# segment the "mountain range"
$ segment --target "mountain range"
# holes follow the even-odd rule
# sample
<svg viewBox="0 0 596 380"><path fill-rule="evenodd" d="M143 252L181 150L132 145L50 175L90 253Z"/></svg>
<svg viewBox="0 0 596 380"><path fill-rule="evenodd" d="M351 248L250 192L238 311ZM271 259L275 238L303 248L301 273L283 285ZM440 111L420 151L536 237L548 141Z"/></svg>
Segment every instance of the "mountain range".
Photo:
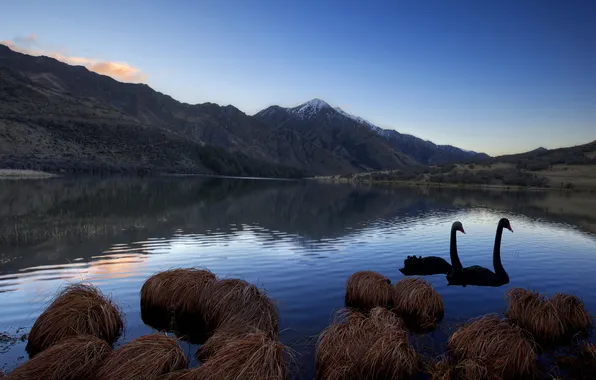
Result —
<svg viewBox="0 0 596 380"><path fill-rule="evenodd" d="M488 155L445 145L441 145L393 130L380 128L363 119L333 107L318 98L292 108L272 106L249 116L232 105L225 106L209 103L192 105L180 102L143 84L121 83L110 77L92 72L81 66L72 66L49 57L22 54L0 44L0 166L57 171L135 171L291 177L353 173L367 171L395 169L485 159Z"/></svg>

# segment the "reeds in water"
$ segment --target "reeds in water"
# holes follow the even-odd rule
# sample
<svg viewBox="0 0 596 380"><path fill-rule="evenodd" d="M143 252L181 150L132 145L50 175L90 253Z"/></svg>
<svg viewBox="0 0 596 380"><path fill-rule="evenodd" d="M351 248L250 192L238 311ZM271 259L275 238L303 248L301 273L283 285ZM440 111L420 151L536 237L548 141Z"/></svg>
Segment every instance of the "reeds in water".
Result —
<svg viewBox="0 0 596 380"><path fill-rule="evenodd" d="M592 319L585 309L583 303L575 296L563 294L556 294L550 299L540 293L518 288L513 288L508 291L505 297L509 299L506 315L510 322L528 331L539 344L544 347L550 347L570 342L574 337L587 335L592 326Z"/></svg>
<svg viewBox="0 0 596 380"><path fill-rule="evenodd" d="M80 335L90 335L102 339L112 346L120 335L124 327L123 317L120 309L94 286L86 284L75 284L67 287L61 291L50 305L36 320L29 334L26 349L31 358L66 337Z"/></svg>
<svg viewBox="0 0 596 380"><path fill-rule="evenodd" d="M108 343L103 340L93 336L79 335L78 336L68 337L58 342L18 367L6 377L10 380L74 380L93 379L98 369L104 362L110 354L112 350Z"/></svg>
<svg viewBox="0 0 596 380"><path fill-rule="evenodd" d="M506 379L530 379L538 372L537 357L533 343L527 339L521 329L510 325L496 315L486 315L468 323L453 333L447 343L447 348L455 366L461 372L479 373L485 370L491 374Z"/></svg>
<svg viewBox="0 0 596 380"><path fill-rule="evenodd" d="M204 298L202 301L205 312L205 317L211 331L214 331L223 326L229 326L233 324L241 324L258 330L266 334L273 339L277 338L279 315L276 304L271 300L264 291L251 284L239 279L221 279L213 283L210 289L208 297Z"/></svg>
<svg viewBox="0 0 596 380"><path fill-rule="evenodd" d="M346 283L345 306L362 310L369 310L378 306L389 307L393 301L391 283L390 279L374 271L360 271L351 275L348 279Z"/></svg>
<svg viewBox="0 0 596 380"><path fill-rule="evenodd" d="M179 378L185 380L222 380L226 379L233 380L284 380L287 376L287 370L285 358L288 352L286 347L276 339L271 339L267 334L260 332L251 332L226 341L222 347L204 363L195 370L190 371Z"/></svg>
<svg viewBox="0 0 596 380"><path fill-rule="evenodd" d="M206 327L202 317L203 313L200 302L204 297L210 283L216 280L216 276L211 272L205 269L189 268L177 268L157 273L146 280L141 289L141 310L143 321L157 330L184 330L184 319L193 319L195 323L193 334L202 335ZM185 330L181 334L190 333Z"/></svg>
<svg viewBox="0 0 596 380"><path fill-rule="evenodd" d="M393 378L408 378L413 376L419 371L420 361L418 355L409 343L407 333L401 320L390 311L380 306L371 310L370 314L366 315L356 312L348 313L347 320L341 321L335 320L319 337L316 350L317 370L316 379L323 380L357 379L370 380Z"/></svg>
<svg viewBox="0 0 596 380"><path fill-rule="evenodd" d="M139 379L148 380L158 379L162 375L186 368L188 364L185 354L178 344L176 340L161 333L155 333L137 338L127 343L111 354L99 369L97 375L97 380L135 380Z"/></svg>
<svg viewBox="0 0 596 380"><path fill-rule="evenodd" d="M406 323L410 329L416 332L424 332L432 330L436 328L444 316L444 305L441 297L431 284L421 278L405 278L396 282L393 291L393 307L395 311Z"/></svg>

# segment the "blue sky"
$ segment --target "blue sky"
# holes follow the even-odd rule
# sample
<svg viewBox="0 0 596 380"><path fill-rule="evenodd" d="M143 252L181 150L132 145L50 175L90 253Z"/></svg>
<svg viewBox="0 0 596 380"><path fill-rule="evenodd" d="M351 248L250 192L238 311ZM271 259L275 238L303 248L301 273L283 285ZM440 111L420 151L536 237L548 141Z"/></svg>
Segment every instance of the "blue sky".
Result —
<svg viewBox="0 0 596 380"><path fill-rule="evenodd" d="M440 143L497 154L525 151L541 146L549 148L585 143L596 139L596 3L589 1L526 0L522 1L447 1L255 0L137 1L3 0L0 15L0 39L23 49L50 54L72 63L81 63L113 76L146 82L155 89L189 103L211 102L234 105L250 115L270 105L295 106L316 96L385 128L391 128Z"/></svg>

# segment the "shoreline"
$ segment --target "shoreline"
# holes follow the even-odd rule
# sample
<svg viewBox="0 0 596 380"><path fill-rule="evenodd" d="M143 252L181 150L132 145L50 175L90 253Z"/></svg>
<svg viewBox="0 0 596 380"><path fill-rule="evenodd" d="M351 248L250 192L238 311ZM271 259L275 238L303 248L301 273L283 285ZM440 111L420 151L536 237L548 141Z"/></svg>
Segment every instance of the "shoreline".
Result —
<svg viewBox="0 0 596 380"><path fill-rule="evenodd" d="M60 177L60 175L47 172L31 170L13 169L0 169L0 180L10 180L33 179L43 179L56 178Z"/></svg>
<svg viewBox="0 0 596 380"><path fill-rule="evenodd" d="M439 188L456 188L465 189L488 190L513 191L526 191L549 192L572 193L592 193L596 192L596 188L579 188L575 187L571 189L567 188L551 187L540 187L501 185L473 184L459 183L419 182L421 181L392 181L364 180L356 181L349 179L326 177L312 177L307 179L328 183L343 184L375 185L392 186L396 186L418 187L422 188L426 187Z"/></svg>

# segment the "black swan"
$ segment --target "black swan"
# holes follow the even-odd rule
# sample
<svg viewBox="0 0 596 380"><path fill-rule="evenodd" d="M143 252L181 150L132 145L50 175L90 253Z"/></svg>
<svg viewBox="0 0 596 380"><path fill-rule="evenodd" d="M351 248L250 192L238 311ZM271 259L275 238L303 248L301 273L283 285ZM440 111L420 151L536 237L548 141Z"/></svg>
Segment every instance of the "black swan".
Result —
<svg viewBox="0 0 596 380"><path fill-rule="evenodd" d="M408 256L404 261L404 268L399 269L402 274L407 275L422 275L449 274L452 270L452 265L444 259L436 256L429 256L425 257L419 256ZM456 221L452 225L450 239L450 258L453 263L461 268L461 263L458 257L456 238L456 232L459 231L465 234L462 222Z"/></svg>
<svg viewBox="0 0 596 380"><path fill-rule="evenodd" d="M494 273L486 268L476 265L464 268L459 261L452 258L452 271L446 275L449 285L460 285L464 286L468 285L487 286L500 286L509 283L509 277L501 263L500 250L503 228L506 228L513 232L508 218L502 218L498 223L495 240L493 254L493 259Z"/></svg>

